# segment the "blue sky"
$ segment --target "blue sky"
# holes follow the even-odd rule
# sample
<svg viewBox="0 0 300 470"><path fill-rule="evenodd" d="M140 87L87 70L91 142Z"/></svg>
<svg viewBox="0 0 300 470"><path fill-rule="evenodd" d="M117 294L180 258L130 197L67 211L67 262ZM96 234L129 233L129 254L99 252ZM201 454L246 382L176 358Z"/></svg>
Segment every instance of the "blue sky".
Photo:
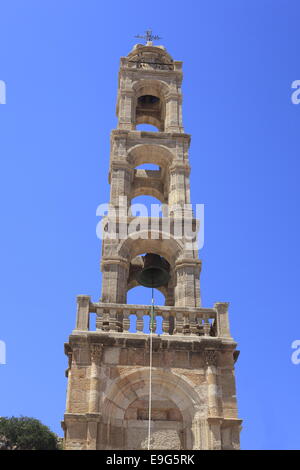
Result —
<svg viewBox="0 0 300 470"><path fill-rule="evenodd" d="M291 104L291 82L300 78L299 51L299 2L279 0L188 0L184 2L154 0L150 2L77 0L7 0L1 2L0 23L0 77L7 85L7 105L0 105L1 225L1 297L0 338L7 344L7 365L1 365L0 415L25 415L37 417L60 435L65 403L67 361L62 348L75 324L76 294L90 294L95 302L100 296L101 278L99 268L101 245L95 234L97 204L108 201L109 132L116 127L115 109L119 58L129 52L136 41L133 36L151 26L175 60L184 60L184 130L193 135L190 151L192 201L205 204L205 244L200 253L203 264L201 283L203 306L210 307L216 301L230 301L231 330L241 352L236 370L239 413L244 422L241 440L243 449L299 449L299 385L300 367L291 363L291 342L300 338L298 303L300 259L299 248L299 141L300 105ZM130 293L130 301L150 302L149 291L138 289Z"/></svg>

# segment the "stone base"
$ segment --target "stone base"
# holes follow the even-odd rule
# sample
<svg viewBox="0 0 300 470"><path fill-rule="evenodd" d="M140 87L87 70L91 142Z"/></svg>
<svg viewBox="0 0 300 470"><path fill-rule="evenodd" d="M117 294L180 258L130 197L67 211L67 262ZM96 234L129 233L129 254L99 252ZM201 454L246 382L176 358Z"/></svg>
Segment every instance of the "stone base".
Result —
<svg viewBox="0 0 300 470"><path fill-rule="evenodd" d="M67 407L64 422L66 449L146 449L148 444L150 337L144 334L87 332L76 331L71 336L65 350L71 359L68 372L69 384ZM234 355L236 343L227 339L207 337L180 337L165 335L159 336L153 335L151 449L239 449L239 431L241 421L237 419L234 373Z"/></svg>

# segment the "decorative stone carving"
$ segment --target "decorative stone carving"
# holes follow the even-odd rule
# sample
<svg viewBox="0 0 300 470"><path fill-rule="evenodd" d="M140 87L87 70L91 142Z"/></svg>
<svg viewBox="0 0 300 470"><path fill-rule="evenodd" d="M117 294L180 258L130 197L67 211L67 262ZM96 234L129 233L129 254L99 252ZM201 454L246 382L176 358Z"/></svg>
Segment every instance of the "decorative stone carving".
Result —
<svg viewBox="0 0 300 470"><path fill-rule="evenodd" d="M210 365L217 366L218 358L218 354L216 350L212 350L206 349L208 350L204 350L204 358L206 365Z"/></svg>
<svg viewBox="0 0 300 470"><path fill-rule="evenodd" d="M90 349L91 361L97 364L99 364L100 361L102 357L103 347L103 345L101 344L91 344Z"/></svg>

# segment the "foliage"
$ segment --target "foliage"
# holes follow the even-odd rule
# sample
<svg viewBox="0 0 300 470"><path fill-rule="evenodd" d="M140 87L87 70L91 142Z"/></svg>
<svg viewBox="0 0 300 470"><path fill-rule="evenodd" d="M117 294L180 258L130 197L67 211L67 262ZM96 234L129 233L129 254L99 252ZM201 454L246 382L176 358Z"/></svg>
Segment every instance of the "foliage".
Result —
<svg viewBox="0 0 300 470"><path fill-rule="evenodd" d="M0 450L56 450L62 448L57 435L50 431L48 427L44 425L37 419L28 417L0 417Z"/></svg>

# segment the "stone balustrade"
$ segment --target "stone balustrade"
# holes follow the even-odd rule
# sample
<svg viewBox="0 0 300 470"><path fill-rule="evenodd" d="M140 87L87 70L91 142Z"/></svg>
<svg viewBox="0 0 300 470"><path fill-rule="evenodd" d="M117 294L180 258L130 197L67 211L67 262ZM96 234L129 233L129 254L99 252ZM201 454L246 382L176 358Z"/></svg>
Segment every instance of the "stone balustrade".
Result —
<svg viewBox="0 0 300 470"><path fill-rule="evenodd" d="M228 303L216 303L213 308L189 307L163 306L154 306L154 317L155 317L153 330L159 334L182 335L203 336L224 337L231 338L229 329L228 312ZM89 296L77 296L77 318L75 330L84 331L89 331L90 317L90 313L96 313L96 331L100 333L111 332L123 333L130 332L142 333L149 331L149 325L151 310L150 305L137 305L105 303L92 303ZM157 329L158 318L161 326ZM135 317L135 322L131 321ZM135 329L133 323L135 323Z"/></svg>

